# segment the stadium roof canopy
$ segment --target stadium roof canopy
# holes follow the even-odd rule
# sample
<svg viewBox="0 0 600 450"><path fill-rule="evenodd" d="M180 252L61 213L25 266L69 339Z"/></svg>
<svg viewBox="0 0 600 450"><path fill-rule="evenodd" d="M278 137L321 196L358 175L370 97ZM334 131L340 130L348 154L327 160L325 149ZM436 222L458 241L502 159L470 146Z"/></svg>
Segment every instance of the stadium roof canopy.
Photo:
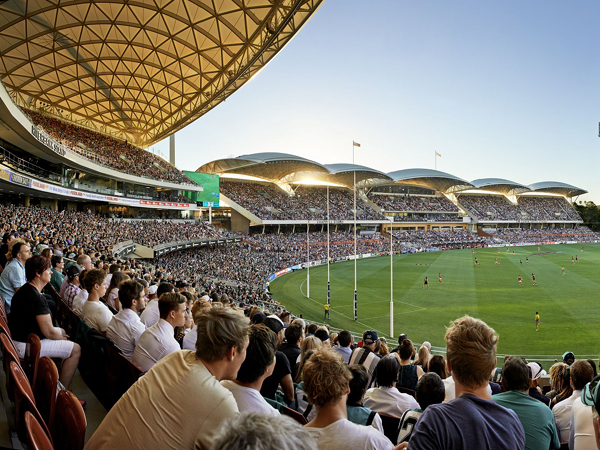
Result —
<svg viewBox="0 0 600 450"><path fill-rule="evenodd" d="M354 182L354 175L355 171L357 185L369 183L378 183L391 181L390 177L384 173L364 166L344 163L325 165L297 156L283 153L259 153L218 160L205 164L195 171L214 174L234 174L252 176L276 183L282 182L289 183L295 183L309 180L314 181L328 182L351 188Z"/></svg>
<svg viewBox="0 0 600 450"><path fill-rule="evenodd" d="M356 172L356 184L375 183L388 182L392 180L387 174L364 166L351 164L339 163L341 164L331 164L323 166L331 173L327 177L327 181L342 185L351 188L354 183L354 175Z"/></svg>
<svg viewBox="0 0 600 450"><path fill-rule="evenodd" d="M471 182L475 187L477 189L500 193L506 195L514 195L529 191L530 191L530 187L504 179L496 178L486 178L484 179L478 179Z"/></svg>
<svg viewBox="0 0 600 450"><path fill-rule="evenodd" d="M549 181L544 182L540 182L529 185L529 187L532 191L550 193L564 196L570 198L588 193L588 191L565 183Z"/></svg>
<svg viewBox="0 0 600 450"><path fill-rule="evenodd" d="M278 182L291 175L301 172L307 172L319 174L327 174L328 172L324 166L318 163L298 156L282 153L257 153L255 154L245 155L235 158L229 158L212 161L198 168L195 172L200 172L214 174L240 174L264 179L273 182Z"/></svg>
<svg viewBox="0 0 600 450"><path fill-rule="evenodd" d="M110 0L90 1L0 0L0 78L16 103L27 108L40 109L76 123L116 135L142 146L148 146L168 136L203 115L224 100L253 76L281 50L319 7L323 0L138 0L134 1Z"/></svg>
<svg viewBox="0 0 600 450"><path fill-rule="evenodd" d="M394 183L421 186L437 190L443 192L453 192L461 190L473 188L472 184L462 179L447 173L430 169L417 168L413 169L407 169L391 172L387 174L393 181Z"/></svg>

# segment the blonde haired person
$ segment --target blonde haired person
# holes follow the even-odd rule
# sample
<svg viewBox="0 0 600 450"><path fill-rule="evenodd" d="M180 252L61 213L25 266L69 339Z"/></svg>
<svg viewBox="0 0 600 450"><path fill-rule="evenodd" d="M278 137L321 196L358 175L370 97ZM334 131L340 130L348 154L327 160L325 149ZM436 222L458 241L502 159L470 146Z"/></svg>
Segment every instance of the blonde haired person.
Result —
<svg viewBox="0 0 600 450"><path fill-rule="evenodd" d="M347 419L346 399L350 391L349 385L352 375L348 366L341 357L329 347L324 346L314 351L304 368L304 387L308 401L316 407L316 417L308 423L305 427L317 442L317 449L322 450L345 450L352 449L379 450L394 449L392 442L373 427L354 424Z"/></svg>
<svg viewBox="0 0 600 450"><path fill-rule="evenodd" d="M429 372L428 367L431 356L430 353L430 349L423 343L418 351L417 357L413 364L422 367L423 372Z"/></svg>
<svg viewBox="0 0 600 450"><path fill-rule="evenodd" d="M198 343L196 351L176 351L162 359L124 394L108 413L86 446L88 450L112 448L143 449L167 449L171 448L186 449L212 449L220 428L226 420L239 414L233 394L221 385L218 381L235 379L239 369L245 358L248 344L248 319L228 308L209 308L201 310L195 318L198 332Z"/></svg>
<svg viewBox="0 0 600 450"><path fill-rule="evenodd" d="M308 336L303 339L301 346L301 353L297 361L296 377L294 381L297 383L302 381L302 371L305 361L306 355L309 350L314 350L322 345L322 341L318 338L314 336Z"/></svg>

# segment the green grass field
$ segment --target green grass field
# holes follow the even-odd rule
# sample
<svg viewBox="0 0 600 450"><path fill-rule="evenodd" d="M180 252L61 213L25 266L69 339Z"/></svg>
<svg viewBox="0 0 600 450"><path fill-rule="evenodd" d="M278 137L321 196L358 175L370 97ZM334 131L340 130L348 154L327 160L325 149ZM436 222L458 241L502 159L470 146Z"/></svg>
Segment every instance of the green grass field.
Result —
<svg viewBox="0 0 600 450"><path fill-rule="evenodd" d="M404 331L416 344L428 339L434 347L445 347L444 339L445 327L452 320L466 314L479 318L495 329L500 336L498 353L524 356L539 360L559 358L565 350L572 350L578 358L585 357L597 358L600 351L600 244L585 244L584 252L580 253L581 245L554 245L540 246L511 247L509 252L504 248L477 249L473 255L470 249L394 256L394 338ZM354 262L350 261L331 265L331 318L328 322L332 327L346 329L360 334L367 329L374 329L389 339L390 283L390 260L389 256L358 260L358 322L353 321ZM323 322L323 305L326 301L327 266L310 268L310 298L306 298L306 269L283 276L271 283L272 296L295 314L312 321ZM541 314L540 332L535 332L534 315L537 310ZM422 289L424 276L429 276L430 290ZM531 273L536 275L537 286L532 286ZM523 286L519 287L517 279L519 273L523 278ZM570 261L576 254L579 260L574 266ZM443 285L437 280L440 271L443 278ZM475 256L481 265L474 266ZM561 266L565 267L565 277L561 273ZM497 256L499 264L494 263Z"/></svg>

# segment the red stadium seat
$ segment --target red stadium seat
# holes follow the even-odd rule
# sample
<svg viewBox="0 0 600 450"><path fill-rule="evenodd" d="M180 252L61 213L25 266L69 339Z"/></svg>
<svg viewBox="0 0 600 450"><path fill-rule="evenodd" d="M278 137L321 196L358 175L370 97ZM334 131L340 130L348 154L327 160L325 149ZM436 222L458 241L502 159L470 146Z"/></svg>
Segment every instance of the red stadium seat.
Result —
<svg viewBox="0 0 600 450"><path fill-rule="evenodd" d="M27 445L29 450L54 450L54 446L50 438L47 434L44 428L32 413L26 410L24 419L25 421L25 426L27 434Z"/></svg>

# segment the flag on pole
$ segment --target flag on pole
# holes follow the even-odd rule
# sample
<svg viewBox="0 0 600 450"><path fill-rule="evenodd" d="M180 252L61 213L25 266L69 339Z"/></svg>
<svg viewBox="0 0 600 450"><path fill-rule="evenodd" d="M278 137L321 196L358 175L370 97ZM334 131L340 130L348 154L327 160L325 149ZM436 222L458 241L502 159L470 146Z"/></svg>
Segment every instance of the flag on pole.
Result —
<svg viewBox="0 0 600 450"><path fill-rule="evenodd" d="M441 154L436 151L435 150L435 155L439 157L441 157Z"/></svg>
<svg viewBox="0 0 600 450"><path fill-rule="evenodd" d="M353 142L353 146L356 147L361 147L360 143L358 143L354 141Z"/></svg>

